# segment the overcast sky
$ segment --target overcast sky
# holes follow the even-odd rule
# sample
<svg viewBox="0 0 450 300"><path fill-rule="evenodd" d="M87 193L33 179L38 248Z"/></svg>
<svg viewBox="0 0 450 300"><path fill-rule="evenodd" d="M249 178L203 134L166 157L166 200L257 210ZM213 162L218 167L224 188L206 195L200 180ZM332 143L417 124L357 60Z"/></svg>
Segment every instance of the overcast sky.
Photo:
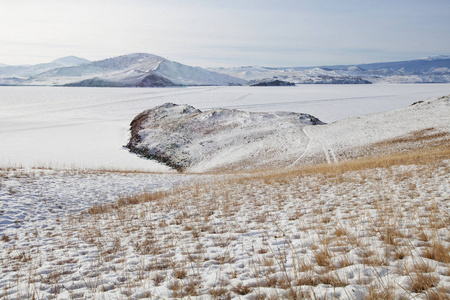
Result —
<svg viewBox="0 0 450 300"><path fill-rule="evenodd" d="M96 60L136 52L142 52L156 54L185 64L204 67L253 65L272 66L311 66L333 64L351 64L412 59L431 55L450 54L450 0L326 0L168 0L13 0L0 0L0 64L31 64L50 61L57 58L70 55Z"/></svg>

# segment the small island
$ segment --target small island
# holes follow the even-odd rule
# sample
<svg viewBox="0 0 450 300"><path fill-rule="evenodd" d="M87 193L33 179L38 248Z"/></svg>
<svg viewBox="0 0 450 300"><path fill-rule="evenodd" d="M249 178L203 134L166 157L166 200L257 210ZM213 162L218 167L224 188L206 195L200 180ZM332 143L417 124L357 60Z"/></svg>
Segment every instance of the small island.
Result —
<svg viewBox="0 0 450 300"><path fill-rule="evenodd" d="M250 86L295 86L295 83L281 80L262 80L260 81L256 81L250 82Z"/></svg>

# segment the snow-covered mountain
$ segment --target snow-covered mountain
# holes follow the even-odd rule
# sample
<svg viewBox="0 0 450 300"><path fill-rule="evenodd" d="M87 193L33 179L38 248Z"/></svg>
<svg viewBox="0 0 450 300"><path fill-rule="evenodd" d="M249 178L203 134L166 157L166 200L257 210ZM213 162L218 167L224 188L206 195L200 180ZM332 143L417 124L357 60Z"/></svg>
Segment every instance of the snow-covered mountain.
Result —
<svg viewBox="0 0 450 300"><path fill-rule="evenodd" d="M232 85L241 85L278 80L298 84L357 84L382 83L445 83L450 82L450 56L434 56L408 61L388 62L354 65L342 65L309 67L288 67L280 68L252 66L225 68L212 68L206 69L184 65L155 55L142 53L135 53L92 62L73 56L64 57L48 63L33 65L22 65L16 66L0 65L0 85L66 85L71 86L152 87L213 85L221 86Z"/></svg>
<svg viewBox="0 0 450 300"><path fill-rule="evenodd" d="M213 68L211 70L248 80L261 80L276 79L294 82L295 84L332 83L336 83L340 84L347 83L353 84L362 83L376 83L380 82L389 83L443 83L450 82L450 56L444 56L442 55L407 61L377 63L354 65L344 65L324 66L307 68L303 67L274 68L255 66L249 66L229 68Z"/></svg>
<svg viewBox="0 0 450 300"><path fill-rule="evenodd" d="M244 66L246 67L224 68L215 68L211 70L248 80L254 82L277 80L292 82L296 84L369 84L373 82L367 80L352 70L344 72L337 70L319 67L309 68L296 67L290 68L277 68L254 66Z"/></svg>
<svg viewBox="0 0 450 300"><path fill-rule="evenodd" d="M235 85L246 84L245 80L232 77L228 75L221 74L197 67L192 67L168 60L162 57L150 54L140 53L135 53L97 61L91 62L64 67L53 68L32 76L27 79L20 82L21 84L32 85L56 85L79 86L133 87L137 86L148 87L185 86L212 85ZM74 58L69 58L57 62L67 64L77 60Z"/></svg>
<svg viewBox="0 0 450 300"><path fill-rule="evenodd" d="M0 84L4 83L15 84L21 84L27 79L32 76L35 76L44 72L59 68L75 66L91 62L86 59L73 56L68 56L61 58L57 59L48 63L44 63L33 65L21 65L13 66L0 64Z"/></svg>
<svg viewBox="0 0 450 300"><path fill-rule="evenodd" d="M437 60L446 59L450 59L450 55L433 55L435 56L431 56L420 58L422 60Z"/></svg>
<svg viewBox="0 0 450 300"><path fill-rule="evenodd" d="M73 56L67 56L65 57L59 58L52 61L51 63L56 64L58 64L65 67L75 66L84 64L92 62L86 59Z"/></svg>

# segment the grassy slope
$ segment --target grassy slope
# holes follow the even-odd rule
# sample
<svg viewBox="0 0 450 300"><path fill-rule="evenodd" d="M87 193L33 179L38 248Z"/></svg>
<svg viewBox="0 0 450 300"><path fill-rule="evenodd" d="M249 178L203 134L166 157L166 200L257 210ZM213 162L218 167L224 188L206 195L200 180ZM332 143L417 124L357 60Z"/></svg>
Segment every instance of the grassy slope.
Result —
<svg viewBox="0 0 450 300"><path fill-rule="evenodd" d="M392 140L372 146L375 155L334 164L313 165L289 169L264 171L220 177L214 185L199 184L167 193L142 194L123 198L113 205L92 207L87 213L62 221L60 229L49 231L48 243L63 253L77 253L82 248L96 254L89 259L82 255L72 258L26 249L16 249L13 242L5 246L7 254L0 266L5 273L23 274L16 279L22 295L39 297L47 294L86 297L132 297L193 298L197 297L223 299L231 297L246 299L312 298L387 299L408 298L449 299L450 260L449 203L450 146L448 135L430 138L418 133L401 140ZM56 266L52 273L39 274L39 263L54 260ZM0 292L6 299L16 288L11 285ZM11 242L16 237L2 236L4 244ZM385 149L407 149L393 154ZM33 235L26 235L23 239L33 240Z"/></svg>

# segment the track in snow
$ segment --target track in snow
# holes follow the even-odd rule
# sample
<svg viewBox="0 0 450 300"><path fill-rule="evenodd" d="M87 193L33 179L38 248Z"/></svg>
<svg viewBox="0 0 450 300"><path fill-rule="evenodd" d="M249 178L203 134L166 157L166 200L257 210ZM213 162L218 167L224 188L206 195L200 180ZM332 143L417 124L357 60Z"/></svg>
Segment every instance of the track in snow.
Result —
<svg viewBox="0 0 450 300"><path fill-rule="evenodd" d="M305 135L309 138L309 141L306 148L302 154L293 162L291 166L293 166L297 164L301 159L303 159L310 150L312 142L313 141L310 135L307 130L308 126L304 126L302 130Z"/></svg>
<svg viewBox="0 0 450 300"><path fill-rule="evenodd" d="M320 135L312 135L308 128L311 126L305 126L302 130L305 135L309 138L309 141L306 148L302 154L291 164L291 167L294 166L301 160L311 151L312 145L314 143L319 145L319 146L322 150L324 154L328 164L334 163L338 163L338 159L334 151L329 142L325 137L323 133Z"/></svg>
<svg viewBox="0 0 450 300"><path fill-rule="evenodd" d="M321 144L323 150L328 164L331 164L333 160L334 163L338 163L338 160L335 154L333 149L323 134L322 135L318 137L317 141Z"/></svg>

